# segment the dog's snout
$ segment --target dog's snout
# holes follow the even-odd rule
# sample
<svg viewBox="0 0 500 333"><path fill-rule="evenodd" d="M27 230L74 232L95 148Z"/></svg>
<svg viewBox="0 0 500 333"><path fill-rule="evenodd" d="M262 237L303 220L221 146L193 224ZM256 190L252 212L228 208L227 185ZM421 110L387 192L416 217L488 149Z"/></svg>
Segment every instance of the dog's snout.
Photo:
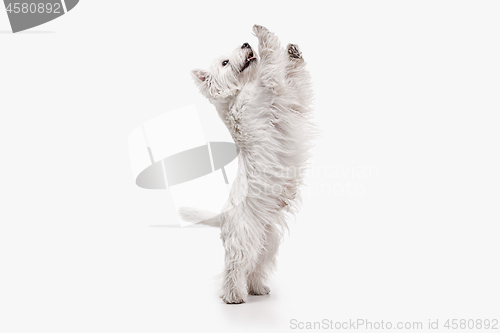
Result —
<svg viewBox="0 0 500 333"><path fill-rule="evenodd" d="M244 49L247 48L251 48L249 44L247 43L243 43L242 47L240 48Z"/></svg>

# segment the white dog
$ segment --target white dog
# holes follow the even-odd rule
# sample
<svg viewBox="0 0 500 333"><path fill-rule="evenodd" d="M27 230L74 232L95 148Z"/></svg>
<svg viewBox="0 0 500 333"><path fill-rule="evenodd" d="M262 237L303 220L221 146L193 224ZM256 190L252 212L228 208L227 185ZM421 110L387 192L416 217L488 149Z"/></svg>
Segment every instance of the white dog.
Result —
<svg viewBox="0 0 500 333"><path fill-rule="evenodd" d="M275 35L262 26L254 25L253 32L258 39L259 54L246 42L230 55L216 59L208 71L194 69L192 73L202 93L215 107L239 148L237 175L233 183L228 200L220 214L189 208L181 208L179 214L184 220L219 227L225 251L225 264L222 300L227 303L244 303L248 293L252 295L264 295L271 291L264 283L275 265L276 256L288 218L296 212L300 202L299 188L303 181L305 169L315 131L311 116L311 102L312 96L310 78L297 45L289 44L284 50Z"/></svg>

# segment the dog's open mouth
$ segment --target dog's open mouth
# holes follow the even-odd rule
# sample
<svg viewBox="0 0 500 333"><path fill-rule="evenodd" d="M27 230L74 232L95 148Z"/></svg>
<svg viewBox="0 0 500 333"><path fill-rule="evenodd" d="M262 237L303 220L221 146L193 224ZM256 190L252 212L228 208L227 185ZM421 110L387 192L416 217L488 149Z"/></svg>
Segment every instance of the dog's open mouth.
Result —
<svg viewBox="0 0 500 333"><path fill-rule="evenodd" d="M247 56L247 59L246 59L244 64L240 71L240 73L244 71L247 67L248 68L251 62L256 60L257 58L254 56L253 51L250 51Z"/></svg>

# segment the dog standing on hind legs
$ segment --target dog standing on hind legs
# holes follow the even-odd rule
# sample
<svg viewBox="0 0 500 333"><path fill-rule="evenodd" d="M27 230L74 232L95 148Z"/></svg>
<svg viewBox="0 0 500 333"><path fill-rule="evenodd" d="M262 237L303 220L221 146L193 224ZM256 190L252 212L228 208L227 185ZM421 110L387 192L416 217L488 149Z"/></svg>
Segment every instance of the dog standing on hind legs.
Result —
<svg viewBox="0 0 500 333"><path fill-rule="evenodd" d="M258 41L258 53L246 42L229 55L217 58L208 70L193 70L192 74L201 92L214 106L239 148L237 175L231 188L228 200L219 214L191 208L180 208L179 213L184 220L220 228L223 245L225 249L225 268L223 274L222 298L225 303L235 304L244 303L248 295L264 295L270 292L265 282L275 267L277 252L289 219L297 212L300 201L300 190L316 129L312 121L311 101L312 97L310 78L305 68L305 62L297 45L289 44L283 50L277 37L263 26L255 25L252 30Z"/></svg>

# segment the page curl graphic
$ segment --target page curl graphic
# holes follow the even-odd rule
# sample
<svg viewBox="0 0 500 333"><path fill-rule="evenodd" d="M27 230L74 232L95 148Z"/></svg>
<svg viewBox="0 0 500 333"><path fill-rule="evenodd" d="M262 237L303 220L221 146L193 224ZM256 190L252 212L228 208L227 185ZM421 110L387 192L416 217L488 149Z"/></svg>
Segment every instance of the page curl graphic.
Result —
<svg viewBox="0 0 500 333"><path fill-rule="evenodd" d="M169 191L176 209L186 206L200 208L216 212L221 210L228 197L229 189L236 172L239 149L234 142L222 141L209 141L205 139L204 129L195 106L190 106L171 111L147 121L132 131L129 137L129 150L136 184L139 188L154 190L162 189ZM192 225L179 220L181 226Z"/></svg>
<svg viewBox="0 0 500 333"><path fill-rule="evenodd" d="M78 4L79 0L9 0L4 0L5 6L13 33L23 31L43 24L53 20L65 14L74 8Z"/></svg>

